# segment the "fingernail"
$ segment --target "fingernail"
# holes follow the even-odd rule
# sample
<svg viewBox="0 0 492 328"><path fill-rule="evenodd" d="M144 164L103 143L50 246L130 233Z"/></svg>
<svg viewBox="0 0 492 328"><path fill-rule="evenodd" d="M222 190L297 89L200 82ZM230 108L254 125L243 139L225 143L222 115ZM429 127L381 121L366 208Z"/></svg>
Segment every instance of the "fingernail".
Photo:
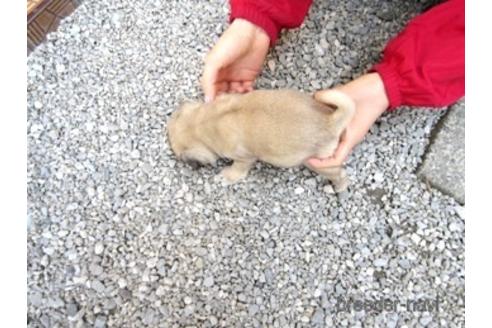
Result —
<svg viewBox="0 0 492 328"><path fill-rule="evenodd" d="M205 96L205 103L208 103L212 101L211 97L209 96Z"/></svg>

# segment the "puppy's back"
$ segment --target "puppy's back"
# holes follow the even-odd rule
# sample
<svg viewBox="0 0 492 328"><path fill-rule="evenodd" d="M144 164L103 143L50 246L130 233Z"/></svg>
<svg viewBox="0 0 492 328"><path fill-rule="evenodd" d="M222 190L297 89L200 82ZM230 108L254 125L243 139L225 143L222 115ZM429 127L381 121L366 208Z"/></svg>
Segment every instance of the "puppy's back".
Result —
<svg viewBox="0 0 492 328"><path fill-rule="evenodd" d="M278 166L293 166L301 164L302 160L313 155L322 144L334 138L338 138L336 129L331 126L332 122L331 117L335 110L314 100L311 95L296 90L257 90L239 97L235 105L237 118L245 135L244 143L248 143L248 148L258 156L270 155L270 158L259 158ZM277 160L284 158L284 162Z"/></svg>
<svg viewBox="0 0 492 328"><path fill-rule="evenodd" d="M247 115L251 114L251 119L255 121L260 121L255 123L260 125L256 127L260 129L261 123L270 123L270 120L274 120L273 124L278 127L286 125L290 125L292 129L296 126L307 128L295 122L301 123L301 121L309 126L314 123L320 123L319 120L326 121L334 111L334 109L321 103L316 101L312 96L306 93L294 90L284 89L279 90L256 90L241 96L237 106ZM286 122L286 124L281 123Z"/></svg>

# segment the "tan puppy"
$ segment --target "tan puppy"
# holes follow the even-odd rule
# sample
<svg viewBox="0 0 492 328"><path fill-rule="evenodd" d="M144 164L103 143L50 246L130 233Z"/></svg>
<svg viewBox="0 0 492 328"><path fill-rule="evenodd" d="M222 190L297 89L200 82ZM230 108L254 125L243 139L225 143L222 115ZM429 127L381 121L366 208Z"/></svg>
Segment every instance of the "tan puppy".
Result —
<svg viewBox="0 0 492 328"><path fill-rule="evenodd" d="M311 157L327 157L332 155L337 147L340 136L350 121L355 111L355 104L349 97L339 91L331 90L322 93L322 103L318 102L310 95L295 90L258 90L243 94L228 94L220 96L211 103L187 102L173 113L168 123L169 140L173 151L179 159L187 161L197 161L203 164L214 164L218 158L228 158L234 161L232 165L223 169L221 174L228 183L234 183L245 177L254 163L259 160L269 163L275 166L287 168L303 164L329 179L337 192L344 190L348 185L349 181L343 167L319 169L311 166L305 161Z"/></svg>

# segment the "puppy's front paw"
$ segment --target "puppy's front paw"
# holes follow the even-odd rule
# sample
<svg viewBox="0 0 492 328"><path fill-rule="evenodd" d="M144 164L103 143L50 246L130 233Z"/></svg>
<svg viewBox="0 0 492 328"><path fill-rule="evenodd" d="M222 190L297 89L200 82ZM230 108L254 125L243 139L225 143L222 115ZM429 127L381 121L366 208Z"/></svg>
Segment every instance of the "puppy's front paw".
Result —
<svg viewBox="0 0 492 328"><path fill-rule="evenodd" d="M247 173L248 172L241 171L236 169L232 166L230 166L223 169L220 174L224 181L227 185L233 184L237 182L246 177Z"/></svg>

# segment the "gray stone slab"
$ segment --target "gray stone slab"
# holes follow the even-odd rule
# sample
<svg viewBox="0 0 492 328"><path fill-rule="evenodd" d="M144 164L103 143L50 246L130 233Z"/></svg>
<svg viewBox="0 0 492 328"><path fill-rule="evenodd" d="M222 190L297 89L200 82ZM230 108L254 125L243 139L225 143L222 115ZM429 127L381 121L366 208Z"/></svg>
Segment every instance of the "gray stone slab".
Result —
<svg viewBox="0 0 492 328"><path fill-rule="evenodd" d="M425 156L423 163L419 169L418 174L420 177L430 182L433 187L437 188L453 197L459 202L464 204L465 200L465 101L463 100L449 108L449 113L444 117L442 122L436 126L437 131Z"/></svg>

